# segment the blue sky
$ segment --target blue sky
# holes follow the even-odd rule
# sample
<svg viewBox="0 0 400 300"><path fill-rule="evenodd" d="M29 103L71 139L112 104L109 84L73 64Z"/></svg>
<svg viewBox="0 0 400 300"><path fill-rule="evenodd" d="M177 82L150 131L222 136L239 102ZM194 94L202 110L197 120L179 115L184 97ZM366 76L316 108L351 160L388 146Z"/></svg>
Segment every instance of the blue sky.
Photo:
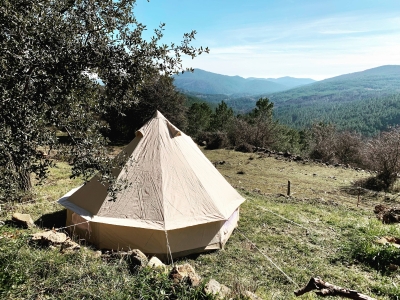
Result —
<svg viewBox="0 0 400 300"><path fill-rule="evenodd" d="M245 77L275 78L285 76L308 78L319 80L343 74L355 72L383 65L400 65L400 0L241 0L202 0L198 1L186 0L138 0L134 13L137 19L148 27L149 35L161 22L166 23L164 42L180 42L184 32L197 31L195 46L208 46L211 54L204 54L194 59L184 58L184 65L226 75L237 75Z"/></svg>

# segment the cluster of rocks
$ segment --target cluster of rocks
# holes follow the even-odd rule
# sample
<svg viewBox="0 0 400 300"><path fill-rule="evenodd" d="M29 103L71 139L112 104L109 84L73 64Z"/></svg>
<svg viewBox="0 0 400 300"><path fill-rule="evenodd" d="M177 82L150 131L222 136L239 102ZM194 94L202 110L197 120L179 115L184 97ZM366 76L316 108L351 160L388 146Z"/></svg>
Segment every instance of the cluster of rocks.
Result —
<svg viewBox="0 0 400 300"><path fill-rule="evenodd" d="M252 151L250 152L256 153L260 155L275 156L275 158L279 158L281 157L294 161L308 161L301 156L299 155L293 154L288 151L283 152L281 151L270 150L266 148L257 147L253 147Z"/></svg>
<svg viewBox="0 0 400 300"><path fill-rule="evenodd" d="M103 255L99 250L101 258L109 260L112 259L124 260L134 267L149 267L168 274L168 277L175 283L181 283L186 284L192 287L198 287L202 282L202 278L196 273L194 268L189 264L175 265L171 269L155 256L148 259L146 255L137 249L128 251L106 252ZM220 283L214 279L210 279L204 286L204 293L212 295L216 297L216 299L228 299L233 295L233 291L228 287ZM242 296L249 299L255 300L262 299L249 291L242 292Z"/></svg>
<svg viewBox="0 0 400 300"><path fill-rule="evenodd" d="M202 281L201 277L196 273L194 269L190 264L176 265L170 270L161 260L154 256L149 259L144 253L137 249L127 251L105 251L104 253L100 251L95 251L93 256L106 260L113 260L126 261L132 267L147 267L159 270L169 274L168 277L176 283L182 283L187 284L192 287L196 287L200 285ZM73 241L64 233L53 230L35 233L31 235L30 243L42 247L48 247L52 249L59 249L61 253L67 253L79 250L81 248L79 244ZM229 299L234 293L230 288L211 278L204 286L204 293L212 295L218 299ZM15 213L12 217L13 223L24 228L31 228L35 226L30 214ZM242 297L254 300L262 299L249 291L245 291L240 293Z"/></svg>
<svg viewBox="0 0 400 300"><path fill-rule="evenodd" d="M253 153L258 154L260 158L263 157L274 157L278 160L282 160L284 159L288 161L302 162L304 163L311 162L322 165L327 166L339 167L347 169L352 169L363 172L364 170L358 167L352 167L351 165L347 164L334 163L324 162L319 159L308 159L296 154L293 154L288 151L283 152L281 151L270 150L266 148L252 146L246 145L241 145L237 147L236 146L235 151L246 153Z"/></svg>
<svg viewBox="0 0 400 300"><path fill-rule="evenodd" d="M59 249L63 253L79 250L80 249L80 245L69 238L65 233L59 232L55 230L47 230L49 231L40 232L32 234L31 237L30 243L43 247L48 247L54 249ZM15 225L26 229L35 227L34 221L29 214L24 214L16 212L12 216L11 222Z"/></svg>
<svg viewBox="0 0 400 300"><path fill-rule="evenodd" d="M32 234L31 239L31 243L46 247L51 247L49 248L55 249L59 248L62 253L65 253L78 250L80 249L80 245L72 240L64 233L59 232L52 230Z"/></svg>

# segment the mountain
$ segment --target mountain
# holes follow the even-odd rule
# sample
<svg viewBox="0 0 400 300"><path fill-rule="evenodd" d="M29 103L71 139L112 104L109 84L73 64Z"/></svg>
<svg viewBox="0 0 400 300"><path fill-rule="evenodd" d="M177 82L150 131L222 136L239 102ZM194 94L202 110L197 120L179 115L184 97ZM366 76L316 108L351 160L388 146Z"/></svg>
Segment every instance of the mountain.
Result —
<svg viewBox="0 0 400 300"><path fill-rule="evenodd" d="M302 79L290 77L284 77L276 79L248 78L246 79L239 76L228 76L205 71L200 69L195 69L193 73L187 72L174 76L174 83L177 88L188 93L213 94L222 94L231 96L254 95L266 93L272 93L287 90L293 87L315 82L313 79Z"/></svg>
<svg viewBox="0 0 400 300"><path fill-rule="evenodd" d="M286 91L272 94L265 94L275 105L275 116L283 122L298 127L307 126L315 121L331 122L337 124L339 128L359 131L367 135L372 135L390 126L400 124L400 66L394 65L388 65L349 74L338 76ZM251 109L252 101L247 101L248 105L247 110Z"/></svg>
<svg viewBox="0 0 400 300"><path fill-rule="evenodd" d="M277 104L285 102L300 104L314 103L323 101L334 102L352 101L356 99L362 99L383 96L395 93L400 92L400 66L391 66L383 66L354 73L342 75L320 81L314 83L278 93L269 94L270 99Z"/></svg>
<svg viewBox="0 0 400 300"><path fill-rule="evenodd" d="M201 99L206 102L216 104L223 100L238 113L245 113L254 108L257 100L261 97L268 97L274 104L274 116L283 123L298 128L304 128L315 122L323 121L336 124L339 129L354 130L369 136L373 135L389 126L400 125L400 65L387 65L367 70L343 75L316 82L308 83L307 79L300 79L306 85L279 92L265 92L257 94L238 94L228 95L223 93L219 94L207 94L196 92L188 93ZM289 77L277 78L273 83L288 86L292 79ZM263 82L272 82L271 79L250 78L246 81ZM232 77L239 82L242 78L236 76ZM294 77L294 84L298 84L298 79ZM198 69L199 73L209 73ZM218 78L223 75L214 74Z"/></svg>
<svg viewBox="0 0 400 300"><path fill-rule="evenodd" d="M297 78L286 76L285 77L277 78L276 79L272 78L268 78L267 80L284 85L288 87L289 88L299 87L300 86L310 84L316 82L315 80L307 78Z"/></svg>

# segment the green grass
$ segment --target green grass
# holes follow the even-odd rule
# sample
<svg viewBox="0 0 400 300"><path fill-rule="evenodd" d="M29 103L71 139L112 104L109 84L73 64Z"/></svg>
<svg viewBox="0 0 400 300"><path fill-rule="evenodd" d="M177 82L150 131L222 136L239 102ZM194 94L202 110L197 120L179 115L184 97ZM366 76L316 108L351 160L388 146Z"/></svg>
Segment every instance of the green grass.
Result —
<svg viewBox="0 0 400 300"><path fill-rule="evenodd" d="M217 167L228 181L248 200L241 206L239 227L233 234L223 250L180 259L177 263L189 262L205 280L212 278L238 291L251 290L264 299L295 299L293 291L305 285L311 277L319 276L330 283L355 290L380 299L396 299L400 294L400 270L390 270L388 266L400 264L400 249L375 243L377 238L388 235L400 237L399 225L382 225L374 216L373 207L390 199L392 205L398 204L397 195L373 193L364 193L361 197L359 207L357 194L352 193L351 183L370 175L366 172L307 163L300 163L278 160L274 158L223 150L204 151L211 161L226 161ZM165 275L148 269L132 270L126 261L106 261L96 257L91 247L84 247L76 253L62 254L56 250L44 249L28 244L29 234L40 229L22 230L5 225L0 227L0 297L8 299L75 299L79 298L128 299L207 299L200 289L194 289L181 285L173 285ZM45 185L34 187L33 201L25 204L10 203L1 205L0 220L9 220L14 212L29 213L38 224L59 224L63 222L63 208L54 202L71 188L82 183L79 179L72 180L68 178L69 165L58 163L58 168L52 170L49 181ZM291 281L271 264L266 256L273 260L295 283ZM291 183L292 197L285 197L288 179ZM308 293L300 299L319 299L312 293ZM45 218L49 215L57 215L59 220L50 222ZM277 215L296 222L299 226L282 218ZM241 170L245 174L236 174Z"/></svg>

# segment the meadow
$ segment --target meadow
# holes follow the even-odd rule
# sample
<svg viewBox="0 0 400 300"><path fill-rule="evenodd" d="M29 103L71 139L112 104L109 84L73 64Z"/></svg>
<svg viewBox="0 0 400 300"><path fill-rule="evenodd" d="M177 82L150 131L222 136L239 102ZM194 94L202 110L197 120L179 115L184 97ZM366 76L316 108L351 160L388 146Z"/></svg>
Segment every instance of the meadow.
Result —
<svg viewBox="0 0 400 300"><path fill-rule="evenodd" d="M233 298L240 299L240 291L250 290L263 299L295 299L293 292L307 283L311 277L319 276L327 282L354 290L378 299L397 299L400 294L400 251L396 247L376 243L377 239L384 236L400 237L399 225L382 224L376 217L373 210L377 203L395 207L399 202L397 193L380 193L357 189L356 182L371 175L368 171L305 161L295 162L284 158L252 153L242 153L229 150L204 150L205 154L225 177L246 199L241 207L239 225L222 251L217 251L179 259L174 264L190 263L205 282L211 277L233 289ZM131 269L127 262L101 259L93 248L81 241L81 250L64 255L55 249L42 248L29 244L30 234L41 230L39 226L54 227L63 227L65 212L55 201L69 190L81 184L81 179L69 179L70 165L58 161L46 182L34 187L31 197L25 199L26 203L5 203L1 205L0 220L0 298L8 299L212 299L203 293L202 289L172 284L165 274L149 269ZM31 229L19 229L8 222L14 212L29 213L38 226ZM298 299L319 299L311 291ZM291 184L291 195L287 196L288 180Z"/></svg>

